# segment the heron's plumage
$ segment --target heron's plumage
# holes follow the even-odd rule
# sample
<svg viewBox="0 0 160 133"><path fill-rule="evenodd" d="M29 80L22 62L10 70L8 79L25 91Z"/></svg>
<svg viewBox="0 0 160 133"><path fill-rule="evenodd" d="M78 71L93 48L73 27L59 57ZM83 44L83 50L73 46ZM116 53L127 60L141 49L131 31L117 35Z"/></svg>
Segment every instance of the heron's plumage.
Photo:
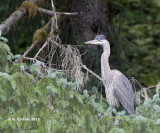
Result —
<svg viewBox="0 0 160 133"><path fill-rule="evenodd" d="M134 114L135 112L135 104L134 95L130 81L128 79L124 74L117 70L111 70L109 64L110 49L110 45L105 36L103 35L97 35L94 40L86 42L86 44L91 44L102 45L103 47L103 53L101 56L101 71L103 83L105 88L106 98L107 101L109 105L116 107L118 107L121 105L126 110L128 114Z"/></svg>
<svg viewBox="0 0 160 133"><path fill-rule="evenodd" d="M129 114L134 114L135 112L135 107L134 94L132 88L132 86L129 80L128 79L124 74L117 70L113 70L114 74L113 80L114 92L116 99L118 99L119 102L127 112Z"/></svg>

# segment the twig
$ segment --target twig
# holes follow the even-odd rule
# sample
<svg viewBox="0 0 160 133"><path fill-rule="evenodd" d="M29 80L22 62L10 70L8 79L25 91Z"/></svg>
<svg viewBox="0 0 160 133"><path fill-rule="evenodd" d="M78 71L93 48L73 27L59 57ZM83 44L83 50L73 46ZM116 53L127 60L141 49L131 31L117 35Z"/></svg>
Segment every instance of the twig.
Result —
<svg viewBox="0 0 160 133"><path fill-rule="evenodd" d="M34 40L34 43L30 46L32 47L29 47L25 53L24 52L23 57L27 57L25 56L28 55L28 54L38 43L37 39L35 42Z"/></svg>
<svg viewBox="0 0 160 133"><path fill-rule="evenodd" d="M17 96L18 95L15 95L10 98L8 99L11 100Z"/></svg>
<svg viewBox="0 0 160 133"><path fill-rule="evenodd" d="M157 87L155 86L150 86L145 89L151 89Z"/></svg>
<svg viewBox="0 0 160 133"><path fill-rule="evenodd" d="M29 60L34 62L34 61L38 62L37 61L41 62L40 61L34 58L26 57L22 58L25 60Z"/></svg>
<svg viewBox="0 0 160 133"><path fill-rule="evenodd" d="M64 12L56 12L57 15L61 15L74 16L79 14L76 12L72 13Z"/></svg>
<svg viewBox="0 0 160 133"><path fill-rule="evenodd" d="M34 58L26 57L24 57L24 60L29 60L35 62L40 62L42 66L46 69L50 68L52 71L65 72L67 70L63 70L53 69L52 68L45 65L45 63Z"/></svg>
<svg viewBox="0 0 160 133"><path fill-rule="evenodd" d="M57 46L60 46L60 44L49 38L50 42L51 42Z"/></svg>
<svg viewBox="0 0 160 133"><path fill-rule="evenodd" d="M46 40L46 41L39 51L37 53L34 58L35 60L39 54L48 44L48 40Z"/></svg>
<svg viewBox="0 0 160 133"><path fill-rule="evenodd" d="M57 20L57 16L55 12L56 12L55 7L53 1L54 0L51 0L52 10L53 12L55 17L56 27L58 30Z"/></svg>
<svg viewBox="0 0 160 133"><path fill-rule="evenodd" d="M150 89L157 87L155 86L148 86L150 87L145 88L147 87L142 87L140 91L136 92L135 91L135 95L138 95L145 98L146 100L146 96L148 98L147 92L149 92L151 96L153 96L151 92L150 93Z"/></svg>
<svg viewBox="0 0 160 133"><path fill-rule="evenodd" d="M41 13L46 14L52 16L55 14L55 12L54 12L51 10L46 9L42 8L38 8L38 12ZM63 15L70 16L75 16L79 14L76 12L71 13L65 12L56 12L56 16L57 14L59 16Z"/></svg>
<svg viewBox="0 0 160 133"><path fill-rule="evenodd" d="M18 62L22 62L24 57L26 57L30 51L34 48L35 48L36 44L37 46L39 42L38 40L35 40L32 45L28 48L26 52L25 51L23 55L18 61ZM46 25L43 27L50 27L52 20L51 18Z"/></svg>
<svg viewBox="0 0 160 133"><path fill-rule="evenodd" d="M34 42L31 46L31 47L28 48L27 51L23 52L25 53L18 59L19 64L21 62L23 62L24 57L26 57L31 50L38 44L38 41L37 40L35 41Z"/></svg>
<svg viewBox="0 0 160 133"><path fill-rule="evenodd" d="M52 10L53 15L55 19L52 20L52 22L50 34L53 34L54 30L54 25L55 23L56 29L58 29L57 20L57 16L55 12L55 7L53 1L54 0L51 0Z"/></svg>
<svg viewBox="0 0 160 133"><path fill-rule="evenodd" d="M101 81L103 81L101 77L100 77L92 71L86 67L86 66L82 64L82 67L87 70L87 71L93 75Z"/></svg>
<svg viewBox="0 0 160 133"><path fill-rule="evenodd" d="M19 121L15 120L16 127L19 129L17 130L21 132L21 128L19 127L18 122Z"/></svg>
<svg viewBox="0 0 160 133"><path fill-rule="evenodd" d="M149 91L151 89L157 87L155 86L151 86L147 87L141 87L143 88L139 91L135 93L140 93L145 91L143 90L148 90Z"/></svg>

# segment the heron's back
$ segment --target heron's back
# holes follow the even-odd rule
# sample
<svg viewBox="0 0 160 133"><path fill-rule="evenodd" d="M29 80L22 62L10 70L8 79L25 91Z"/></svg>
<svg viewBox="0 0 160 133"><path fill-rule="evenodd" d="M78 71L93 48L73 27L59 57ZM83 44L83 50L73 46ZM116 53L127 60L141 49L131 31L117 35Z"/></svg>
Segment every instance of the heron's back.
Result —
<svg viewBox="0 0 160 133"><path fill-rule="evenodd" d="M127 109L127 111L129 114L133 114L135 111L135 107L134 94L132 88L132 86L130 82L126 76L124 74L117 70L112 70L112 74L114 74L110 77L110 81L106 82L105 85L106 98L108 103L112 106L117 107L121 104L126 111Z"/></svg>

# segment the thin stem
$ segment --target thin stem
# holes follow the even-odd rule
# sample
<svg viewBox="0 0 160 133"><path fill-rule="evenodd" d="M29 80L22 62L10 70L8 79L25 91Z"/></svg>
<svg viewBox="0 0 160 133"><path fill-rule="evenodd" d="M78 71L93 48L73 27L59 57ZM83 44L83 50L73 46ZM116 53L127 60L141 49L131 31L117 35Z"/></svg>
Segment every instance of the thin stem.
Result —
<svg viewBox="0 0 160 133"><path fill-rule="evenodd" d="M86 66L82 64L82 67L87 70L87 71L93 75L101 81L103 81L101 77L100 77L92 71L86 67Z"/></svg>

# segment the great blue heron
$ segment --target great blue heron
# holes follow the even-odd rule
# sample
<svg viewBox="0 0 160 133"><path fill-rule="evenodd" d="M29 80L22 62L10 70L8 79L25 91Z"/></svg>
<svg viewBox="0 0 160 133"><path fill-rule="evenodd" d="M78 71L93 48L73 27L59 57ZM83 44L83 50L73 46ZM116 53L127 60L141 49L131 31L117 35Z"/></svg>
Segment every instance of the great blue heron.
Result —
<svg viewBox="0 0 160 133"><path fill-rule="evenodd" d="M109 105L113 107L117 107L122 106L125 111L126 109L126 113L129 114L134 114L135 112L135 104L134 95L130 81L128 79L124 74L117 70L111 70L109 64L110 49L110 45L105 36L103 35L97 35L94 40L89 41L85 42L85 44L89 44L102 45L103 47L103 53L101 56L101 74L103 82L104 88L105 86L106 99Z"/></svg>

